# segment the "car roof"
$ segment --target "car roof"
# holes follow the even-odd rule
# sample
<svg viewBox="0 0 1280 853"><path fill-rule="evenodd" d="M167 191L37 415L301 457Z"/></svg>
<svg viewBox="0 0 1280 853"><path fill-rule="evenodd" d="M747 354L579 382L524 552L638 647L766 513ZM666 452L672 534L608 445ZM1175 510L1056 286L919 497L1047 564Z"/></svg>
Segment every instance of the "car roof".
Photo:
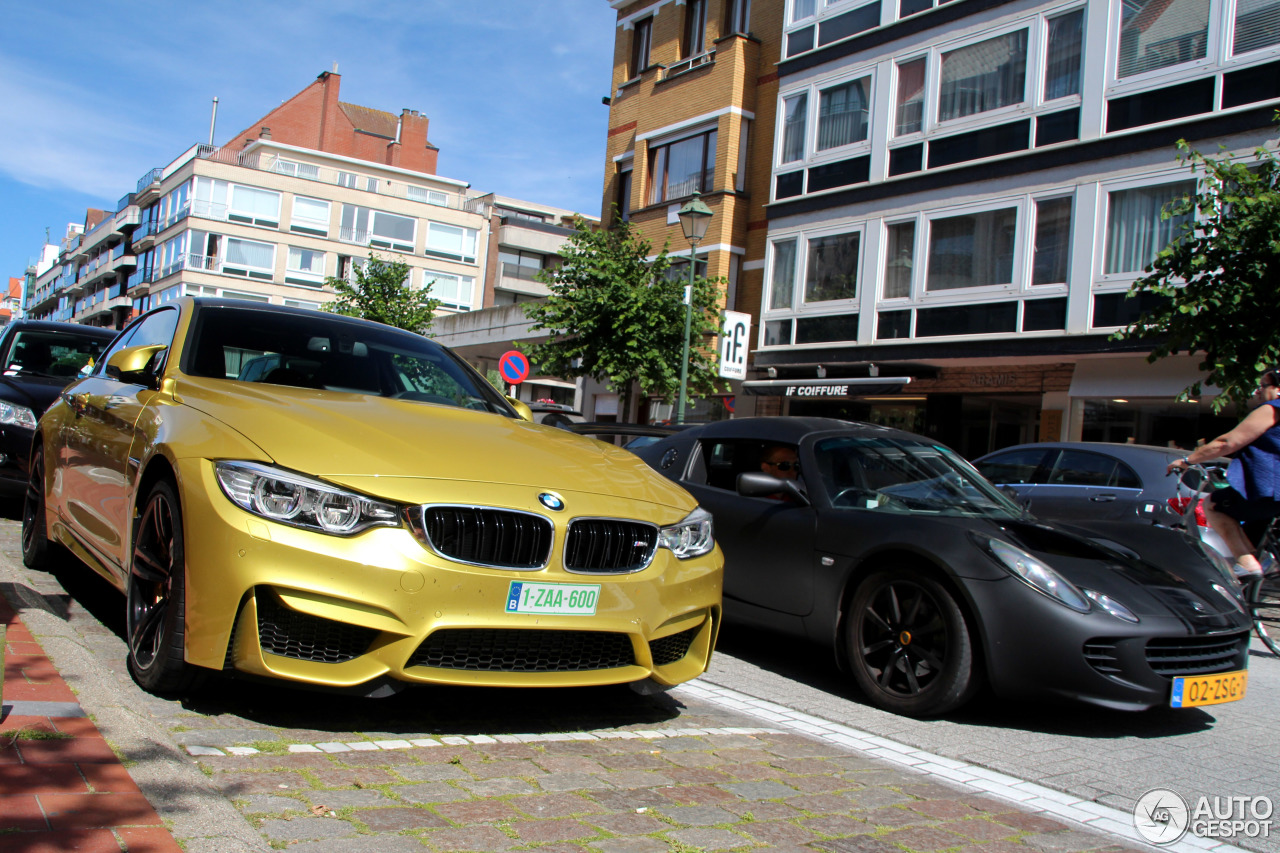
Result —
<svg viewBox="0 0 1280 853"><path fill-rule="evenodd" d="M821 433L837 433L851 435L885 437L911 441L929 441L926 437L896 429L869 423L817 417L763 416L762 417L736 418L691 426L687 434L694 434L702 438L725 438L758 439L768 441L797 444L810 435Z"/></svg>
<svg viewBox="0 0 1280 853"><path fill-rule="evenodd" d="M1186 450L1164 446L1144 445L1116 442L1057 441L1059 442L1032 442L1005 447L984 455L975 461L980 461L992 456L1016 450L1031 449L1065 449L1088 450L1106 453L1123 458L1141 457L1150 454L1157 454L1163 457L1180 457L1187 454Z"/></svg>
<svg viewBox="0 0 1280 853"><path fill-rule="evenodd" d="M76 323L28 319L15 319L5 325L5 329L21 330L25 329L47 331L73 331L77 333L86 333L90 336L100 336L105 340L112 339L117 335L119 330L102 327Z"/></svg>

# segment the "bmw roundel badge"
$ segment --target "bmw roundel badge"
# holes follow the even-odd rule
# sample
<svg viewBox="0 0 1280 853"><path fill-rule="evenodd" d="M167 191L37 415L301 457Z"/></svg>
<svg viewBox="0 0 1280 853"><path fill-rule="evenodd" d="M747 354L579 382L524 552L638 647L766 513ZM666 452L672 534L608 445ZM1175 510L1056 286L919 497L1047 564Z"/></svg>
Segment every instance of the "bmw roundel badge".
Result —
<svg viewBox="0 0 1280 853"><path fill-rule="evenodd" d="M565 505L564 501L559 495L549 492L545 492L538 495L538 499L541 504L549 510L558 511L563 510Z"/></svg>

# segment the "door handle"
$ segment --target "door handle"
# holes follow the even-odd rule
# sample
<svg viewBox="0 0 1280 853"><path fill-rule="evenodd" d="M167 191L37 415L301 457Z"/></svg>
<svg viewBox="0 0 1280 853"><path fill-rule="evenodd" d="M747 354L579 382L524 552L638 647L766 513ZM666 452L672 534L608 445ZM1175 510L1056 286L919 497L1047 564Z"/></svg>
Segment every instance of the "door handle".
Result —
<svg viewBox="0 0 1280 853"><path fill-rule="evenodd" d="M1112 502L1116 500L1116 495L1112 494L1102 494L1089 497L1092 502Z"/></svg>

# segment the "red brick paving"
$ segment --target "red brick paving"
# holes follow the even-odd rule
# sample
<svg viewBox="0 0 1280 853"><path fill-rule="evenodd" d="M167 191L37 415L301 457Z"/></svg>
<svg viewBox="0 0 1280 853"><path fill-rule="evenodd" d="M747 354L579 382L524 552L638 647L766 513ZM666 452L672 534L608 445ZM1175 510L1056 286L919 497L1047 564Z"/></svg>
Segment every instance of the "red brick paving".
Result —
<svg viewBox="0 0 1280 853"><path fill-rule="evenodd" d="M91 720L83 717L54 717L11 714L0 720L0 853L121 853L181 853L178 845ZM0 623L5 624L3 656L3 702L76 702L76 698L40 646L6 602L0 599ZM60 734L64 737L36 739L21 736L22 732Z"/></svg>

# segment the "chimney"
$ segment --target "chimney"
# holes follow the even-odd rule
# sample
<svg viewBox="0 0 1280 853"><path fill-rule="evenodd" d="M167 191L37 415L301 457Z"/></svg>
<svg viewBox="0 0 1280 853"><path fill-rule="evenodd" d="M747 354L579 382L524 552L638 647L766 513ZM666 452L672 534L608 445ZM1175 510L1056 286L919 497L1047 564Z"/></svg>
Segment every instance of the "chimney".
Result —
<svg viewBox="0 0 1280 853"><path fill-rule="evenodd" d="M260 131L259 138L269 140L272 138L270 128L265 126L261 126Z"/></svg>

